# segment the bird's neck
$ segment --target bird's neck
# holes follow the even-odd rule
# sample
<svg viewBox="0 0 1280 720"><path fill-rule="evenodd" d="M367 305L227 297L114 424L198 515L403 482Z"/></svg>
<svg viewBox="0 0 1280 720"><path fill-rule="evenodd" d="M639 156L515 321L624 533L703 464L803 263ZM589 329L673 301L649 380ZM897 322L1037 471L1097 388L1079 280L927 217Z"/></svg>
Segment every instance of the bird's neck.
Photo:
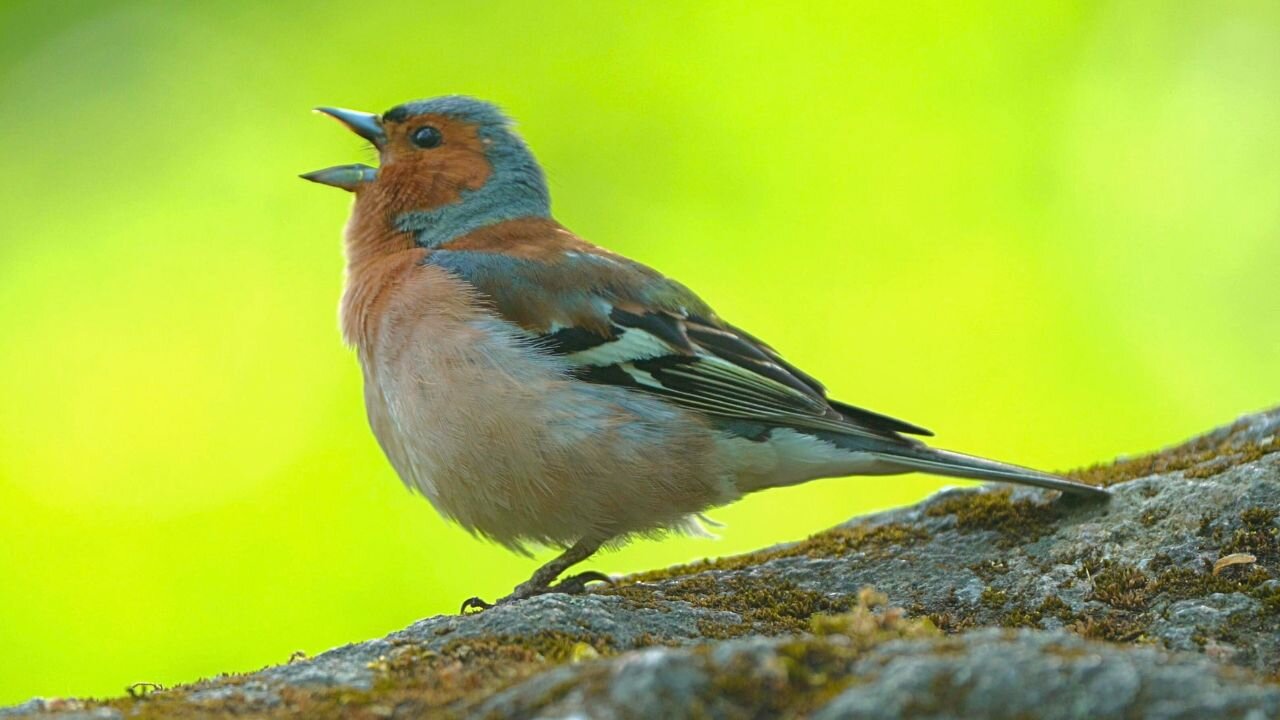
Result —
<svg viewBox="0 0 1280 720"><path fill-rule="evenodd" d="M484 182L474 189L463 189L445 184L430 183L420 200L429 203L444 200L443 204L424 210L400 212L405 195L383 189L404 186L380 182L360 192L346 230L347 277L341 310L344 335L349 344L361 346L375 329L378 304L397 274L405 272L427 252L460 238L517 220L538 226L559 227L550 218L549 194L542 172L528 152L496 152L490 158L492 171ZM448 192L446 196L432 196L437 187Z"/></svg>
<svg viewBox="0 0 1280 720"><path fill-rule="evenodd" d="M346 278L340 309L342 333L347 343L360 349L362 357L367 348L369 339L375 336L379 314L377 310L397 278L421 259L424 251L416 246L412 234L395 228L386 199L375 194L357 199L345 232Z"/></svg>
<svg viewBox="0 0 1280 720"><path fill-rule="evenodd" d="M363 267L384 257L396 254L417 247L412 233L396 227L394 205L394 198L371 189L358 197L345 230L345 253L349 275Z"/></svg>

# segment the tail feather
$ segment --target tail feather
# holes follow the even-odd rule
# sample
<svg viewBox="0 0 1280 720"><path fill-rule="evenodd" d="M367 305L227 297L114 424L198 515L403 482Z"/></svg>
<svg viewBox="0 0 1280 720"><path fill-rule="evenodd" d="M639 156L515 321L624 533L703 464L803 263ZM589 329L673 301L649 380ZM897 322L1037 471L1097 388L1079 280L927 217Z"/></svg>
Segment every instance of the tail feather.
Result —
<svg viewBox="0 0 1280 720"><path fill-rule="evenodd" d="M938 475L974 479L992 480L1045 488L1095 498L1105 498L1110 496L1110 492L1104 488L1086 484L1019 466L955 452L920 446L899 448L874 453L885 461L906 469Z"/></svg>

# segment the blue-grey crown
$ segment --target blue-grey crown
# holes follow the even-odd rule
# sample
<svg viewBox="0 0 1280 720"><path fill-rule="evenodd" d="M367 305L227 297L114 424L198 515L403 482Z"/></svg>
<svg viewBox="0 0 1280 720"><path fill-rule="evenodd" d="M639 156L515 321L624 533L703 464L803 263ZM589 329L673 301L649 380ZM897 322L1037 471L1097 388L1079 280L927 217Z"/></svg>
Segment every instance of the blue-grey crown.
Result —
<svg viewBox="0 0 1280 720"><path fill-rule="evenodd" d="M491 176L480 189L462 191L460 202L430 210L407 212L396 218L397 227L403 231L413 232L418 244L425 247L435 247L462 235L491 224L517 218L550 216L550 197L543 172L526 144L511 128L511 120L493 104L469 97L455 95L404 103L384 113L384 120L397 121L422 114L437 114L457 119L476 126L480 137L488 141L486 155L492 168Z"/></svg>

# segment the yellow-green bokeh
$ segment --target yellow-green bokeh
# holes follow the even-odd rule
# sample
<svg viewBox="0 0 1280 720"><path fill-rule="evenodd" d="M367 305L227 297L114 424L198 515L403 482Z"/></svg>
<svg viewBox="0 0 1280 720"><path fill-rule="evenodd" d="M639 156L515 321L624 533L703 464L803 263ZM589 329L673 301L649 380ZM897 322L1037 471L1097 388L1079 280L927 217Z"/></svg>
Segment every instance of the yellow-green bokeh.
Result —
<svg viewBox="0 0 1280 720"><path fill-rule="evenodd" d="M1280 399L1280 11L1275 2L1149 2L739 4L735 3L11 2L0 8L0 312L0 705L36 695L117 694L128 681L178 682L222 671L241 671L387 632L474 595L499 596L534 565L470 538L402 489L365 427L356 362L336 333L341 231L350 196L295 179L297 172L370 158L356 139L308 110L323 103L379 111L408 98L463 92L499 101L515 116L549 173L558 218L583 235L681 278L733 321L768 339L844 399L932 427L943 445L1056 469L1152 448ZM728 524L720 541L644 542L592 562L598 570L628 571L799 538L856 514L909 502L942 484L915 477L828 481L757 496L712 514Z"/></svg>

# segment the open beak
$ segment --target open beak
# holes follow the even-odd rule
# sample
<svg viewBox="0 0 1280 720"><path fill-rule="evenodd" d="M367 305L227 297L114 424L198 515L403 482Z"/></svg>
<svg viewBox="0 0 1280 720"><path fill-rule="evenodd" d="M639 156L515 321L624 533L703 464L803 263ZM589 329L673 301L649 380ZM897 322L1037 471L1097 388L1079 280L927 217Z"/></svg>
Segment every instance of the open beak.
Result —
<svg viewBox="0 0 1280 720"><path fill-rule="evenodd" d="M307 180L347 190L354 191L361 186L377 179L377 169L361 164L354 164L329 168L303 174L299 177ZM320 107L316 111L335 118L350 130L381 150L387 141L378 115L340 108Z"/></svg>

